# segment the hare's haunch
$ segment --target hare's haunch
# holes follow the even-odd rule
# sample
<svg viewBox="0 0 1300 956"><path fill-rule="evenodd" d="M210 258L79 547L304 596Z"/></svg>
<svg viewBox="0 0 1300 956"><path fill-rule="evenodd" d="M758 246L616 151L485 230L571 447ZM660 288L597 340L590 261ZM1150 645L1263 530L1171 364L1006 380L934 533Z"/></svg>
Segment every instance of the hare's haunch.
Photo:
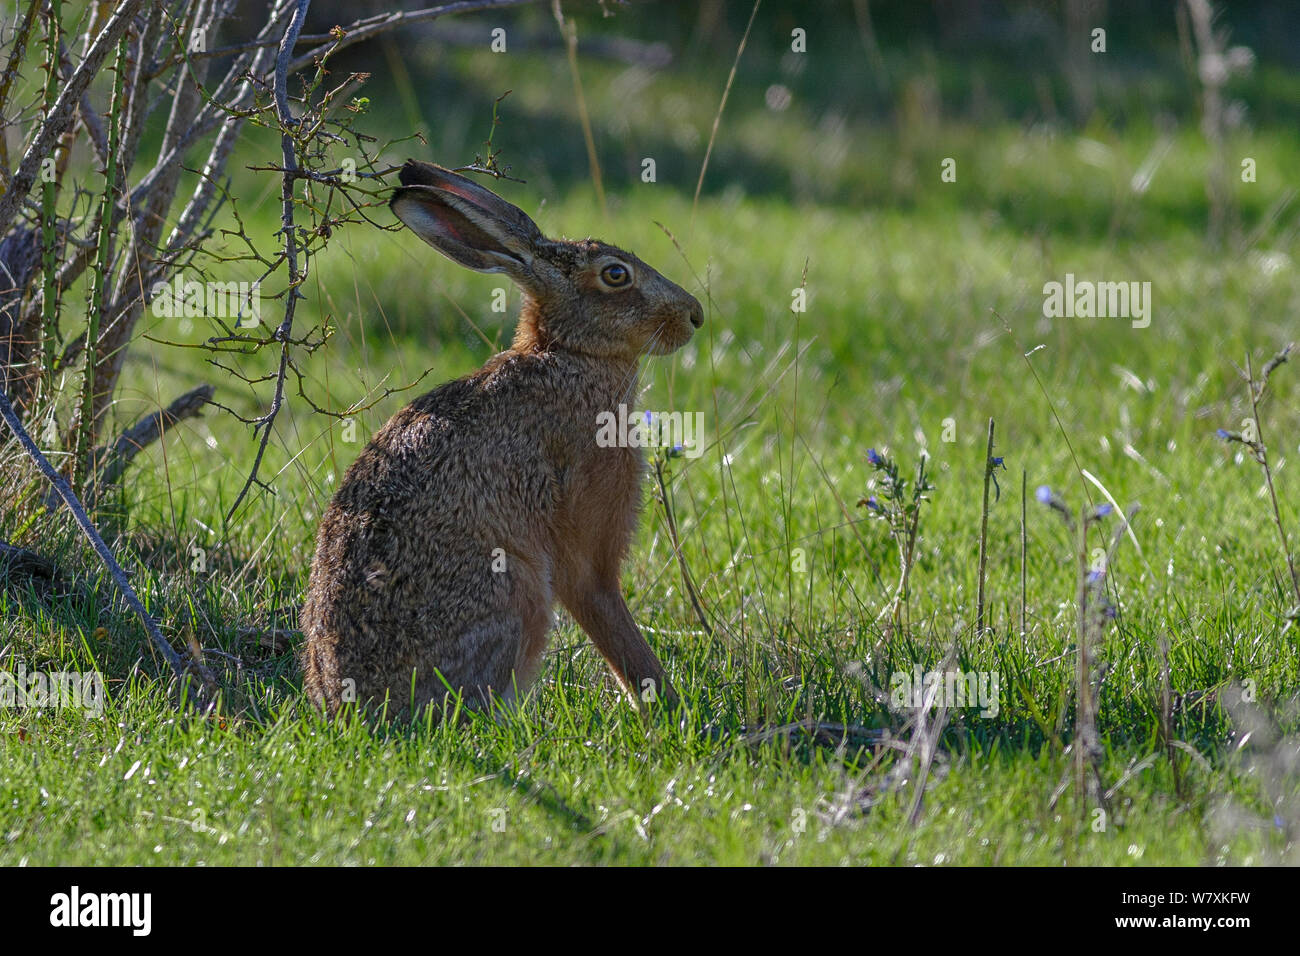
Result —
<svg viewBox="0 0 1300 956"><path fill-rule="evenodd" d="M704 319L699 301L630 253L600 242L548 240L526 214L482 186L439 166L411 161L403 169L390 208L403 223L445 255L471 270L505 273L524 293L513 345L467 377L443 385L407 405L380 429L346 473L321 523L303 614L305 691L331 713L346 699L376 705L387 699L396 713L442 701L452 691L474 704L510 699L529 685L538 671L557 599L582 626L629 695L672 697L663 667L637 627L621 594L620 567L638 518L643 461L637 447L600 447L596 427L602 413L634 405L639 356L670 353L685 344Z"/></svg>

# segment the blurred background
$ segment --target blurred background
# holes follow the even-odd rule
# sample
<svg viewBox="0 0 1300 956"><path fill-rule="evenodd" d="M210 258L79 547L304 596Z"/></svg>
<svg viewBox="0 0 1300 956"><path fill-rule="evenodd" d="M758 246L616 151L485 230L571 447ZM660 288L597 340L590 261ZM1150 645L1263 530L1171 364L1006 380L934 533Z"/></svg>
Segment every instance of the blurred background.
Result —
<svg viewBox="0 0 1300 956"><path fill-rule="evenodd" d="M704 191L778 195L791 201L897 204L925 200L932 160L989 139L1005 151L1028 132L1142 140L1156 131L1195 136L1203 107L1202 56L1195 25L1184 2L1090 0L898 2L859 0L769 0L759 5L727 104L725 132L715 143ZM568 186L591 175L570 74L551 6L546 3L417 25L352 49L337 65L374 73L368 84L377 115L397 127L423 129L437 154L466 155L478 149L492 100L510 88L500 140L510 160L544 183ZM603 175L615 186L639 181L643 156L656 158L660 181L693 186L724 81L754 6L742 0L569 4L563 10L577 25L584 86ZM1282 0L1223 4L1213 23L1223 53L1237 49L1223 85L1226 129L1295 127L1300 120L1300 7ZM998 200L1005 173L993 167L972 175L963 199L986 201L1028 228L1054 228L1056 217L1043 216L1032 194L1002 205ZM316 29L386 5L313 3L310 19ZM1062 216L1084 226L1089 215L1104 223L1110 212L1075 203ZM491 30L508 29L506 55L490 51ZM1170 194L1159 205L1165 213L1195 215ZM1093 52L1095 29L1104 29L1103 52ZM791 48L797 29L805 33L802 53ZM1027 192L1039 183L1016 178Z"/></svg>

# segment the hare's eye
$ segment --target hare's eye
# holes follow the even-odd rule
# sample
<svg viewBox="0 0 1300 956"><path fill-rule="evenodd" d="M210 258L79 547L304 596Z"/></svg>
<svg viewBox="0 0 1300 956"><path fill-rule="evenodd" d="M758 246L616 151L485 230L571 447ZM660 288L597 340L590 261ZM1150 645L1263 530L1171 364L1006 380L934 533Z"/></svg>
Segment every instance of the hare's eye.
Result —
<svg viewBox="0 0 1300 956"><path fill-rule="evenodd" d="M610 287L617 288L627 285L631 279L631 272L627 267L619 263L612 263L604 268L600 274L602 280Z"/></svg>

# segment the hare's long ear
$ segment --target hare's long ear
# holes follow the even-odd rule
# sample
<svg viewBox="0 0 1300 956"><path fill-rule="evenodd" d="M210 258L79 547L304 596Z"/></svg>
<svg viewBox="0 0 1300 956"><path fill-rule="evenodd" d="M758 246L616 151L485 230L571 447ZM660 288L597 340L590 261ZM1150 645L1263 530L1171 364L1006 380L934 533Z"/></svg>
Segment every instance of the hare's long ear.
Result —
<svg viewBox="0 0 1300 956"><path fill-rule="evenodd" d="M535 242L543 238L540 230L524 212L473 181L436 165L409 160L400 172L400 184L389 205L395 215L422 239L459 264L480 272L500 272L525 285L531 284Z"/></svg>

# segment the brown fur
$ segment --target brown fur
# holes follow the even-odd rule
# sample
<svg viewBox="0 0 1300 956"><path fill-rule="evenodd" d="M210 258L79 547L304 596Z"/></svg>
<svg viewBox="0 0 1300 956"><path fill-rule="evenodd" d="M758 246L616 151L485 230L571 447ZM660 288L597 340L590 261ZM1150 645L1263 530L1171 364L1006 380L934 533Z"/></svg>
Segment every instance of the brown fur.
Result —
<svg viewBox="0 0 1300 956"><path fill-rule="evenodd" d="M506 273L523 291L525 300L512 346L469 376L440 386L399 411L375 436L349 469L322 520L303 613L305 689L309 698L333 713L353 686L360 704L390 700L397 713L443 701L450 687L474 706L523 692L540 669L555 600L570 610L635 701L649 679L660 697L673 698L664 669L632 619L621 592L620 567L637 522L643 465L640 449L596 446L597 413L635 404L638 360L646 352L666 354L686 343L704 316L697 300L631 254L597 241L547 240L523 212L471 181L431 164L408 162L391 205L398 217L443 254L473 269ZM612 262L631 270L631 282L614 289L602 276ZM505 571L493 571L495 548L504 552Z"/></svg>

